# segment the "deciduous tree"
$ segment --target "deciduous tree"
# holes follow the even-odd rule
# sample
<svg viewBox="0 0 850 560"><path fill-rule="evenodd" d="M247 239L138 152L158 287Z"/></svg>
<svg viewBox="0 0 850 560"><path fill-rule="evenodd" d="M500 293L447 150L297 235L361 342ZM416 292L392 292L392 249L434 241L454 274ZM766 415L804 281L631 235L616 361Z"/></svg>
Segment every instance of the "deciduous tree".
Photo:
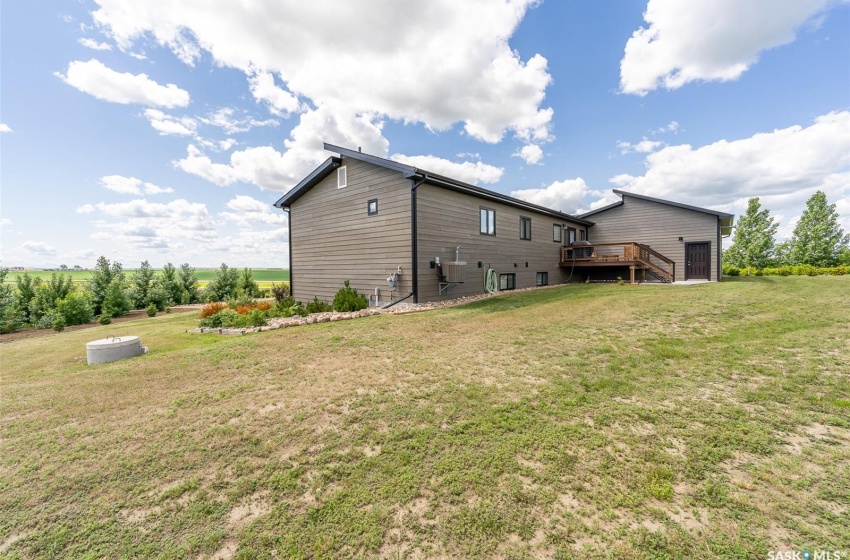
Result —
<svg viewBox="0 0 850 560"><path fill-rule="evenodd" d="M758 197L749 199L746 213L738 219L735 235L732 246L724 252L723 257L726 264L742 268L746 267L763 268L773 264L775 256L775 237L778 227L768 209L762 208Z"/></svg>
<svg viewBox="0 0 850 560"><path fill-rule="evenodd" d="M789 244L788 259L792 265L806 264L823 267L836 266L839 262L839 257L843 249L850 244L850 235L846 235L839 225L836 204L828 204L825 192L817 191L807 202L807 206L795 228Z"/></svg>

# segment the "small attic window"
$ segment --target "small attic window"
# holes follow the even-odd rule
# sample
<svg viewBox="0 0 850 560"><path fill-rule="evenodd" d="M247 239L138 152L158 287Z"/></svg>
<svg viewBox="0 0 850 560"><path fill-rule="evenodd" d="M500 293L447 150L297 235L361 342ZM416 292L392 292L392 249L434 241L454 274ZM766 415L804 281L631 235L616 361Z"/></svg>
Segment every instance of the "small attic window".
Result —
<svg viewBox="0 0 850 560"><path fill-rule="evenodd" d="M347 167L343 166L339 168L338 167L337 184L338 188L343 188L347 186L347 173L346 168Z"/></svg>

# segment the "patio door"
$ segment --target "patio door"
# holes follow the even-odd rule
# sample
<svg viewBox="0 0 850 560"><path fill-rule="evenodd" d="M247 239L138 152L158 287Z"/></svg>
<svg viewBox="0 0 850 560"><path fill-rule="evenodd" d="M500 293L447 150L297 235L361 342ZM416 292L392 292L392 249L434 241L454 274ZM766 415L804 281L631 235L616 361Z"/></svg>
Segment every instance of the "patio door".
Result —
<svg viewBox="0 0 850 560"><path fill-rule="evenodd" d="M568 227L567 230L567 244L570 245L574 244L576 241L576 229L574 228Z"/></svg>

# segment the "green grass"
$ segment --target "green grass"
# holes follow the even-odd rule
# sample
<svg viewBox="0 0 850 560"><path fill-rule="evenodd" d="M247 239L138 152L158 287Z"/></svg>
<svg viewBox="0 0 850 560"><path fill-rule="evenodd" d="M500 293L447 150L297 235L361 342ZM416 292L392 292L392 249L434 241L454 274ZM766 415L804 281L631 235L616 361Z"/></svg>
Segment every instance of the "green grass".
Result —
<svg viewBox="0 0 850 560"><path fill-rule="evenodd" d="M3 344L0 474L0 554L13 558L185 557L300 558L448 556L466 558L766 558L769 550L848 550L850 538L850 277L763 277L688 287L570 286L513 294L448 310L329 323L234 338L183 333L194 321L183 314ZM85 366L85 342L107 335L137 334L151 350L145 357L93 367Z"/></svg>

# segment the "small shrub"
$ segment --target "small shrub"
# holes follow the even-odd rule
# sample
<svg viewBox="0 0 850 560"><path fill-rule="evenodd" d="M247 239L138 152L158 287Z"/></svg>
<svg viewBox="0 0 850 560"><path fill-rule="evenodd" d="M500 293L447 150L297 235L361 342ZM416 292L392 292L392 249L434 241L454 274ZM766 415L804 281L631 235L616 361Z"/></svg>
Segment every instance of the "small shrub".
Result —
<svg viewBox="0 0 850 560"><path fill-rule="evenodd" d="M35 324L35 327L39 329L48 329L53 328L54 323L62 317L55 309L51 309L46 312L39 318Z"/></svg>
<svg viewBox="0 0 850 560"><path fill-rule="evenodd" d="M333 310L333 307L323 300L319 300L315 295L313 300L307 303L306 308L307 313L316 313L329 312Z"/></svg>
<svg viewBox="0 0 850 560"><path fill-rule="evenodd" d="M279 285L279 286L273 283L271 288L271 292L277 302L280 302L290 296L290 287L285 284Z"/></svg>
<svg viewBox="0 0 850 560"><path fill-rule="evenodd" d="M617 279L617 284L621 286L623 286L625 283L622 277L618 276Z"/></svg>
<svg viewBox="0 0 850 560"><path fill-rule="evenodd" d="M729 265L722 265L722 272L724 276L731 276L729 277L739 276L741 272L741 269L735 266Z"/></svg>
<svg viewBox="0 0 850 560"><path fill-rule="evenodd" d="M219 302L213 302L204 306L201 311L200 318L204 319L217 314L223 310L228 308L227 304Z"/></svg>
<svg viewBox="0 0 850 560"><path fill-rule="evenodd" d="M259 309L255 309L247 315L248 326L255 327L264 326L268 323L264 312Z"/></svg>
<svg viewBox="0 0 850 560"><path fill-rule="evenodd" d="M166 314L170 314L172 310L173 309L169 306L170 307L166 307L164 311L165 311Z"/></svg>
<svg viewBox="0 0 850 560"><path fill-rule="evenodd" d="M107 325L111 324L112 320L112 317L106 314L102 314L98 319L98 323L102 325Z"/></svg>
<svg viewBox="0 0 850 560"><path fill-rule="evenodd" d="M52 329L57 332L62 332L65 328L65 322L61 314L57 314L57 315L52 324Z"/></svg>
<svg viewBox="0 0 850 560"><path fill-rule="evenodd" d="M146 314L150 317L155 317L158 311L156 304L152 303L146 307Z"/></svg>
<svg viewBox="0 0 850 560"><path fill-rule="evenodd" d="M199 322L199 326L213 328L224 328L236 326L239 316L235 310L227 308L223 308L218 313L209 316L203 319Z"/></svg>
<svg viewBox="0 0 850 560"><path fill-rule="evenodd" d="M338 291L333 300L333 310L340 312L349 312L362 310L369 306L365 296L359 295L356 289L350 287L349 280L345 280L343 288Z"/></svg>

